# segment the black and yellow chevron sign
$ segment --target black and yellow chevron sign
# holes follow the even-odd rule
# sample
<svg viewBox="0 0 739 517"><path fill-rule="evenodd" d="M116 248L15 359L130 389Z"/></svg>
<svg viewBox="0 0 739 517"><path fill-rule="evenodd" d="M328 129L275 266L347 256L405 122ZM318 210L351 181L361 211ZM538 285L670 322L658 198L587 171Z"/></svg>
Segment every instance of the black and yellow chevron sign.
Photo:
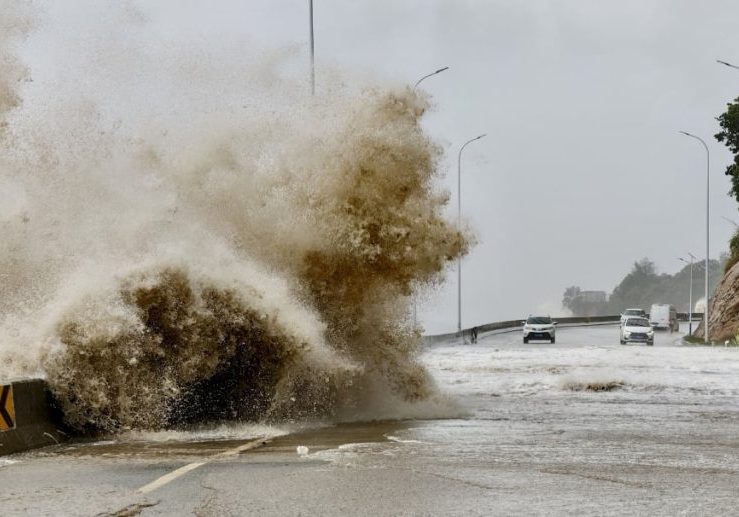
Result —
<svg viewBox="0 0 739 517"><path fill-rule="evenodd" d="M0 432L6 431L14 429L16 425L15 418L15 412L12 385L4 385L0 387Z"/></svg>

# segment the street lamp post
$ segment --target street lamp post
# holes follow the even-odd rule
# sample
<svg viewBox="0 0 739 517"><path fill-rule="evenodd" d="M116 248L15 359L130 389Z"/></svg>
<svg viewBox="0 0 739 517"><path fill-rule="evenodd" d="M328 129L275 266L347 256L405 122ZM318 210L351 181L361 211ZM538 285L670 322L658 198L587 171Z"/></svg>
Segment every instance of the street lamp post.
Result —
<svg viewBox="0 0 739 517"><path fill-rule="evenodd" d="M313 0L309 0L309 27L310 49L310 70L311 90L311 94L315 96L315 75L314 42L314 35L313 12Z"/></svg>
<svg viewBox="0 0 739 517"><path fill-rule="evenodd" d="M415 91L419 84L424 80L430 77L445 71L450 68L447 66L442 68L438 69L433 72L422 77L414 84L413 90ZM414 295L413 304L413 328L415 329L417 325L417 301Z"/></svg>
<svg viewBox="0 0 739 517"><path fill-rule="evenodd" d="M681 130L680 133L697 140L702 144L706 152L706 241L705 272L705 280L704 284L706 305L704 315L704 340L708 345L709 341L709 310L710 306L709 291L709 264L710 216L710 153L707 145L704 140L697 136Z"/></svg>
<svg viewBox="0 0 739 517"><path fill-rule="evenodd" d="M693 307L692 303L693 287L693 263L695 258L692 253L688 253L690 259L689 263L685 258L680 258L678 259L690 265L690 276L689 299L688 313L689 323L689 330L688 335L692 337L692 315Z"/></svg>
<svg viewBox="0 0 739 517"><path fill-rule="evenodd" d="M721 60L717 60L717 62L726 66L739 70L739 66L737 66Z"/></svg>
<svg viewBox="0 0 739 517"><path fill-rule="evenodd" d="M465 142L461 147L458 154L458 226L461 231L461 157L463 151L467 145L486 136L486 134L482 134ZM461 278L461 256L458 260L458 323L457 328L459 336L462 336L462 326L461 319L462 315L461 292L462 287Z"/></svg>
<svg viewBox="0 0 739 517"><path fill-rule="evenodd" d="M413 89L415 90L422 81L430 77L440 73L449 69L449 68L450 67L446 66L422 77L415 83Z"/></svg>

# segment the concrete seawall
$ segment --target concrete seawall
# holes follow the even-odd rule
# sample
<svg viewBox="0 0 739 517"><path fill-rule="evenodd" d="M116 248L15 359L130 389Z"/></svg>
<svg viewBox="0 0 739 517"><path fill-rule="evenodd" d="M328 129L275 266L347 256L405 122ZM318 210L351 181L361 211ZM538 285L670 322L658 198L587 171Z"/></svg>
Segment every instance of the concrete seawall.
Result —
<svg viewBox="0 0 739 517"><path fill-rule="evenodd" d="M57 443L66 439L67 436L61 423L61 416L55 409L54 403L45 381L38 379L31 379L14 382L0 386L0 456Z"/></svg>

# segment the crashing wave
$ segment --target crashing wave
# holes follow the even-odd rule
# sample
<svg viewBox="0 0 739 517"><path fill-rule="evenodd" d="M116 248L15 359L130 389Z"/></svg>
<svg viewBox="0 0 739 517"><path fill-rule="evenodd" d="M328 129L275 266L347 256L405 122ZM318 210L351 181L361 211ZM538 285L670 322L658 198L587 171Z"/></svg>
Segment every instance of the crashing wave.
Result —
<svg viewBox="0 0 739 517"><path fill-rule="evenodd" d="M1 377L43 372L63 408L68 424L82 430L159 429L203 421L326 418L373 418L379 405L428 401L436 393L429 376L417 360L421 329L412 328L407 317L412 293L441 281L445 266L468 251L468 238L442 216L448 195L435 189L441 152L419 126L428 100L408 88L375 89L359 93L335 90L312 99L290 87L251 91L248 103L240 86L226 79L212 96L213 77L233 75L229 61L188 62L186 78L181 65L126 47L127 61L116 60L116 45L101 34L101 46L71 76L101 74L99 63L124 67L136 62L137 74L127 74L144 91L171 84L172 105L200 107L152 117L145 97L131 98L112 81L100 81L112 91L73 92L79 97L63 98L40 83L0 83L1 113L7 131L0 135L0 185L6 198L0 210L0 266L4 272L0 292ZM20 70L14 47L0 37L0 61Z"/></svg>

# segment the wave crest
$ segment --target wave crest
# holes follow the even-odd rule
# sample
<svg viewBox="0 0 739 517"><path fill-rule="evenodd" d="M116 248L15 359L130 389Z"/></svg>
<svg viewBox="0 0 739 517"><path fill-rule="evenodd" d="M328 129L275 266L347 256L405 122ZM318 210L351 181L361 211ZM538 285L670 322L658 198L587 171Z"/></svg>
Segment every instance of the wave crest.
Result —
<svg viewBox="0 0 739 517"><path fill-rule="evenodd" d="M267 313L262 298L270 296L247 285L222 286L212 279L195 276L181 268L164 267L130 273L120 281L117 291L97 293L69 311L58 327L59 346L46 357L45 369L70 425L80 429L161 428L201 421L230 419L255 420L278 410L282 413L308 415L330 411L340 375L353 371L349 362L340 360L336 354L315 354L321 343L311 343L311 337L298 335L274 314Z"/></svg>
<svg viewBox="0 0 739 517"><path fill-rule="evenodd" d="M244 64L217 58L220 46L203 53L209 60L181 62L129 42L121 49L104 32L86 39L85 52L73 53L75 67L54 80L83 77L106 79L47 85L54 73L23 88L18 81L0 81L0 122L10 129L0 139L0 190L0 230L4 245L0 260L5 275L0 290L1 378L43 371L62 406L69 425L83 430L158 429L205 421L324 418L339 419L372 418L435 396L434 384L417 359L421 332L407 321L414 292L440 283L447 264L467 252L470 240L442 215L449 196L435 187L442 150L423 132L420 122L429 100L409 88L378 88L356 93L336 87L324 96L308 97L273 62L256 68L250 85L230 80ZM0 71L6 62L13 78L24 72L13 47L23 31L10 42L0 35ZM277 74L262 92L259 71ZM110 78L127 77L125 85ZM135 74L124 68L135 62Z"/></svg>

